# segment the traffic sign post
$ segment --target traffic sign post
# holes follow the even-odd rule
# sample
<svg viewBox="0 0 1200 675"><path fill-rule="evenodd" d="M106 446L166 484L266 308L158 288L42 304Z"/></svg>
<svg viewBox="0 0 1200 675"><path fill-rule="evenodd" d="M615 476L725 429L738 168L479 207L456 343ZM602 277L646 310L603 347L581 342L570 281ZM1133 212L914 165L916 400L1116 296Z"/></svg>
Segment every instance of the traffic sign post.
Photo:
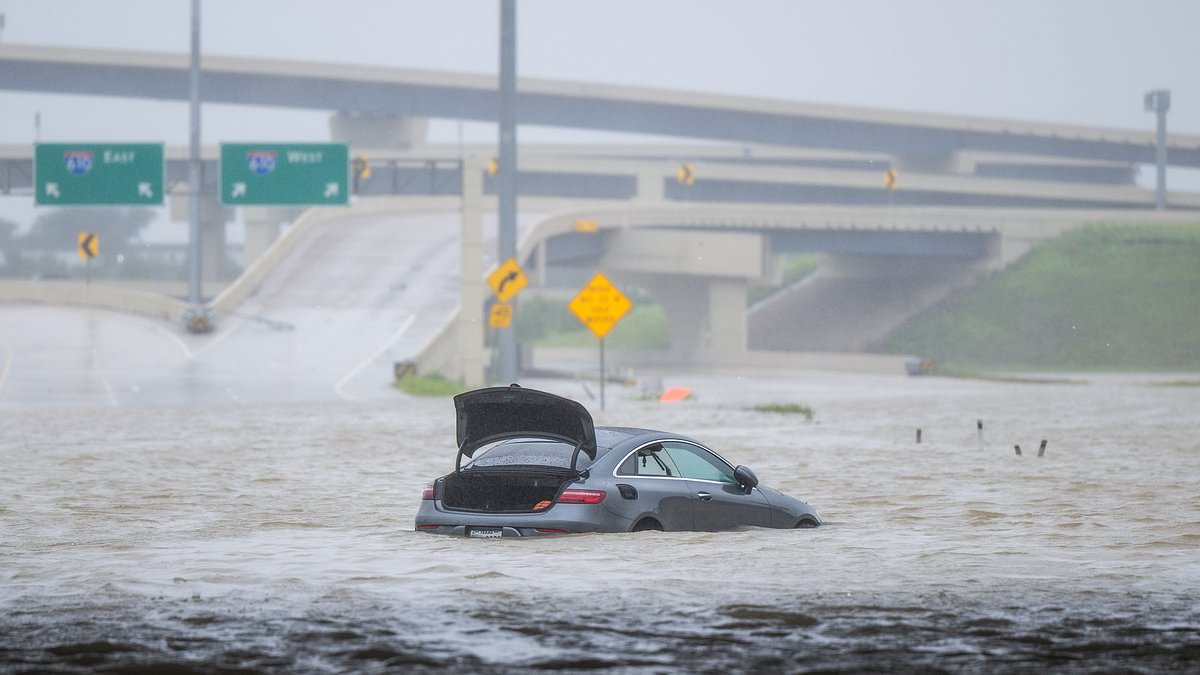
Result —
<svg viewBox="0 0 1200 675"><path fill-rule="evenodd" d="M257 144L225 143L220 145L219 182L221 204L228 206L253 205L342 205L348 204L350 179L349 147L343 143L261 143Z"/></svg>
<svg viewBox="0 0 1200 675"><path fill-rule="evenodd" d="M567 308L587 327L595 334L599 341L600 373L600 389L601 409L605 409L605 386L606 374L604 340L606 336L612 329L632 308L632 302L601 273L597 273L574 297Z"/></svg>
<svg viewBox="0 0 1200 675"><path fill-rule="evenodd" d="M35 204L39 206L125 205L157 206L163 204L164 169L163 144L119 143L36 143L34 154L34 180Z"/></svg>

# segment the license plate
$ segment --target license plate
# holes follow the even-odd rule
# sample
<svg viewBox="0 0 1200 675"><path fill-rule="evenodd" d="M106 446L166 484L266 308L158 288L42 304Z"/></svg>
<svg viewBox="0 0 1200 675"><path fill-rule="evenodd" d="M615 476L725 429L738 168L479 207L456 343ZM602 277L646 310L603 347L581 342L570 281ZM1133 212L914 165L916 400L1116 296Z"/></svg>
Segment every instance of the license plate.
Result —
<svg viewBox="0 0 1200 675"><path fill-rule="evenodd" d="M503 536L503 532L502 528L477 528L473 527L468 530L468 536L475 538L500 538Z"/></svg>

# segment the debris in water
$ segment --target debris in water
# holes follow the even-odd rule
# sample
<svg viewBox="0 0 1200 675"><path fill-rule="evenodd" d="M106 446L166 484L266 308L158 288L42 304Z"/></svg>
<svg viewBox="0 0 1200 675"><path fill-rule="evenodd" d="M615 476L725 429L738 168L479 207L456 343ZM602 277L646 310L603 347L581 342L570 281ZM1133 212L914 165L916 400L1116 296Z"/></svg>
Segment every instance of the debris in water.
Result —
<svg viewBox="0 0 1200 675"><path fill-rule="evenodd" d="M686 387L670 387L659 398L659 402L679 402L690 398L692 392L690 388Z"/></svg>

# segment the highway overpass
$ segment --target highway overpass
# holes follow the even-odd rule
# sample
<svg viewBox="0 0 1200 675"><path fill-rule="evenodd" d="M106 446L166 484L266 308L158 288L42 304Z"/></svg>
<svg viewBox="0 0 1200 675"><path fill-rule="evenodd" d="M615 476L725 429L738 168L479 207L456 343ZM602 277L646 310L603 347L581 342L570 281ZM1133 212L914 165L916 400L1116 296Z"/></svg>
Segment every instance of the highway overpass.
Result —
<svg viewBox="0 0 1200 675"><path fill-rule="evenodd" d="M622 86L524 78L517 85L520 124L638 133L672 137L887 154L914 168L955 171L964 151L1149 164L1154 162L1154 133L1069 125L877 109ZM202 94L206 102L350 112L376 118L440 118L494 121L499 109L496 76L370 66L244 58L205 55ZM188 55L179 53L84 49L9 44L0 46L0 90L184 101L188 95ZM1200 168L1200 136L1171 134L1167 161L1173 166Z"/></svg>
<svg viewBox="0 0 1200 675"><path fill-rule="evenodd" d="M900 171L895 190L884 189L881 176L888 165L887 158L799 151L783 152L760 148L748 155L718 146L621 146L602 153L577 147L535 145L522 151L518 185L522 196L577 198L587 200L665 199L684 202L712 202L898 206L959 206L1101 209L1138 209L1154 205L1154 194L1126 182L1100 181L1103 176L1119 177L1121 172L1100 173L1113 165L1080 163L1079 168L1091 170L1092 181L1034 180L1008 176L988 177ZM355 148L353 152L369 157L373 175L359 184L358 193L364 196L456 195L461 192L461 157L493 155L493 147L429 145L411 151L383 148ZM0 194L24 194L32 191L32 145L21 144L0 145ZM187 188L187 148L168 145L165 152L168 191ZM208 195L217 193L217 146L206 146L202 152L202 188ZM1200 193L1171 192L1169 202L1175 209L1200 209ZM982 164L1001 174L1004 167L1039 166L1029 158L1017 158L1013 165L991 158ZM695 183L687 187L676 180L676 171L684 160L693 168ZM496 193L495 178L485 175L484 192Z"/></svg>

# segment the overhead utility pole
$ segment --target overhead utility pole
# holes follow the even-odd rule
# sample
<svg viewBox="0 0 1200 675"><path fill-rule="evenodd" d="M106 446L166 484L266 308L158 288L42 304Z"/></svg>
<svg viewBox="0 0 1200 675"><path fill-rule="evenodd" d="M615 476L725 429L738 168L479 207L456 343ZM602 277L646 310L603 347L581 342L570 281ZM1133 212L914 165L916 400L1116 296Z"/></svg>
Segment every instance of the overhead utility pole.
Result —
<svg viewBox="0 0 1200 675"><path fill-rule="evenodd" d="M1145 94L1144 103L1146 112L1156 112L1157 120L1156 159L1156 209L1163 210L1167 209L1166 186L1166 165L1167 157L1166 134L1166 117L1170 107L1170 90L1153 90Z"/></svg>
<svg viewBox="0 0 1200 675"><path fill-rule="evenodd" d="M516 0L501 0L500 32L499 145L499 168L498 175L499 205L498 264L517 256L516 198L517 178L516 117ZM496 368L495 376L500 382L511 383L517 380L517 346L514 328L498 329Z"/></svg>

